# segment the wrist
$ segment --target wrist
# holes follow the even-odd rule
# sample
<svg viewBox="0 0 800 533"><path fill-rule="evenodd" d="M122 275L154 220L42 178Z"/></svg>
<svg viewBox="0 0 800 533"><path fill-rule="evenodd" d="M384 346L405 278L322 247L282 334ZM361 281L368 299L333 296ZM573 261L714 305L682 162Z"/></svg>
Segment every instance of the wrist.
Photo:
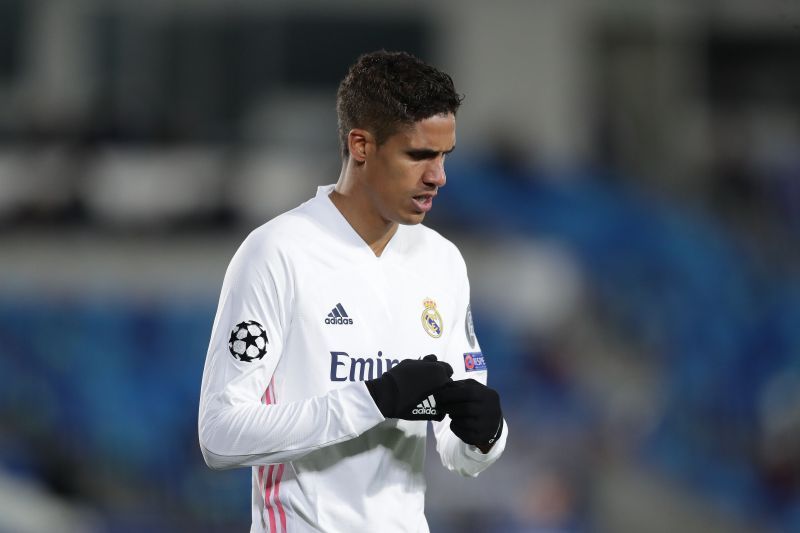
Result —
<svg viewBox="0 0 800 533"><path fill-rule="evenodd" d="M388 374L384 374L383 376L370 380L364 382L374 402L385 418L394 418L393 414L394 407L397 401L397 388L391 378Z"/></svg>

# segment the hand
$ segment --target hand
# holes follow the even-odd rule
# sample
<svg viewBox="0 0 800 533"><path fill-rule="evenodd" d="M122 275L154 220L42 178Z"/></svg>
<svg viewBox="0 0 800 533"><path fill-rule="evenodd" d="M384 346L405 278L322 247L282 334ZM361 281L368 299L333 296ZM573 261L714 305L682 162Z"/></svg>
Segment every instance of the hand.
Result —
<svg viewBox="0 0 800 533"><path fill-rule="evenodd" d="M444 410L451 418L450 428L452 432L464 442L479 447L483 453L487 453L502 434L503 422L499 396L497 392L473 379L452 381L435 393L437 405Z"/></svg>
<svg viewBox="0 0 800 533"><path fill-rule="evenodd" d="M380 377L365 382L372 397L384 417L411 420L443 420L444 412L436 407L435 400L431 406L432 393L451 381L453 370L448 363L437 361L436 355L430 354L419 360L405 360L394 366Z"/></svg>

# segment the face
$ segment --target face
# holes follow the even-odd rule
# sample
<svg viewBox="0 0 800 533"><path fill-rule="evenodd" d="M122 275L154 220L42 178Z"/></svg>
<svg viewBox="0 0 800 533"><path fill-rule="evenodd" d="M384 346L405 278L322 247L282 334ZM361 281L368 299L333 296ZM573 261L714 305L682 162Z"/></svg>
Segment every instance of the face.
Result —
<svg viewBox="0 0 800 533"><path fill-rule="evenodd" d="M445 114L421 120L393 135L379 146L372 144L368 147L363 169L363 183L375 213L385 221L401 224L419 224L431 208L438 189L444 186L446 182L444 166L445 156L455 148L455 118L453 114Z"/></svg>

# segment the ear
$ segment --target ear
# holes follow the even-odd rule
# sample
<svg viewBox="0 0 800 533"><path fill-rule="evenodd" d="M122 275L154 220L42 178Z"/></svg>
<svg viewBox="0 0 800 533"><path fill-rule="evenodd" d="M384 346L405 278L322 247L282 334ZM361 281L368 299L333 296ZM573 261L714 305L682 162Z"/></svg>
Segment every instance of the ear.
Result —
<svg viewBox="0 0 800 533"><path fill-rule="evenodd" d="M351 130L348 134L347 140L350 157L354 159L358 163L364 163L367 155L368 145L374 142L374 137L369 131L355 128Z"/></svg>

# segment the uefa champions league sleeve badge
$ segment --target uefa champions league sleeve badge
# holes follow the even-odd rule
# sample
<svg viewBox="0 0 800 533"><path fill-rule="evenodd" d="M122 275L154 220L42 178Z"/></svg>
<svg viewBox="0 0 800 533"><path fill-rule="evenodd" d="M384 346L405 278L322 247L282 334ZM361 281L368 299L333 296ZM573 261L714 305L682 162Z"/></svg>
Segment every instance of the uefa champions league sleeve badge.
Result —
<svg viewBox="0 0 800 533"><path fill-rule="evenodd" d="M441 337L443 329L443 322L441 316L438 311L435 301L429 298L427 298L423 301L424 309L421 316L422 325L424 329L431 337L436 338Z"/></svg>
<svg viewBox="0 0 800 533"><path fill-rule="evenodd" d="M248 320L235 325L230 334L228 346L231 355L236 359L243 362L249 362L262 359L266 355L268 341L265 329L260 323L252 320Z"/></svg>
<svg viewBox="0 0 800 533"><path fill-rule="evenodd" d="M476 339L474 327L471 310L471 306L468 304L466 309L465 324L465 331L467 340L471 348L475 348Z"/></svg>

